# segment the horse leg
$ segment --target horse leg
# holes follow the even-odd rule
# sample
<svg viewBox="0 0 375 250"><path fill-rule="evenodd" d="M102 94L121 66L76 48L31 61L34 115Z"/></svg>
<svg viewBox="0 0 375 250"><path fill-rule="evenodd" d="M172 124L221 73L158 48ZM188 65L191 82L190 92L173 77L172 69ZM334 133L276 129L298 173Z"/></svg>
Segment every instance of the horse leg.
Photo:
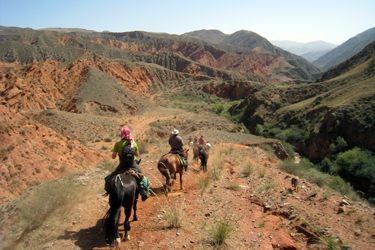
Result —
<svg viewBox="0 0 375 250"><path fill-rule="evenodd" d="M182 182L182 169L181 169L181 172L179 173L179 176L180 176L180 190L182 190L183 189L183 182ZM182 167L181 167L182 168Z"/></svg>
<svg viewBox="0 0 375 250"><path fill-rule="evenodd" d="M132 230L131 229L130 223L129 220L131 213L132 208L131 207L127 207L126 209L125 207L125 220L124 224L125 234L124 239L125 237L125 241L130 240L130 235L129 237L128 231Z"/></svg>
<svg viewBox="0 0 375 250"><path fill-rule="evenodd" d="M136 214L137 209L138 195L136 195L137 197L134 202L133 209L134 214L133 219L133 221L138 221L137 212Z"/></svg>
<svg viewBox="0 0 375 250"><path fill-rule="evenodd" d="M119 246L121 239L118 229L121 212L122 203L123 195L123 189L116 187L115 188L115 189L111 191L109 199L110 207L111 208L107 211L108 216L105 220L104 226L106 234L105 237L107 243L111 245L114 244L115 246Z"/></svg>
<svg viewBox="0 0 375 250"><path fill-rule="evenodd" d="M118 208L113 208L111 207L110 215L109 216L106 223L109 223L106 225L108 225L106 233L106 239L109 244L114 244L114 246L119 246L121 241L121 238L119 234L118 228L121 212L121 206Z"/></svg>

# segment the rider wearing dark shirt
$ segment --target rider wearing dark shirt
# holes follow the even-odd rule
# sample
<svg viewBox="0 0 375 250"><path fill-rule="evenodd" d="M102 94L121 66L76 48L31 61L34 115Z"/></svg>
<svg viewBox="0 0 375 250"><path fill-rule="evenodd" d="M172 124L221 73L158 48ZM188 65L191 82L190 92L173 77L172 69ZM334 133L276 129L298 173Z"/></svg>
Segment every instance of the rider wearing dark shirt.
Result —
<svg viewBox="0 0 375 250"><path fill-rule="evenodd" d="M178 135L179 131L176 129L172 131L172 135L169 139L169 144L171 147L171 151L179 151L183 149L184 142L183 141L182 137Z"/></svg>

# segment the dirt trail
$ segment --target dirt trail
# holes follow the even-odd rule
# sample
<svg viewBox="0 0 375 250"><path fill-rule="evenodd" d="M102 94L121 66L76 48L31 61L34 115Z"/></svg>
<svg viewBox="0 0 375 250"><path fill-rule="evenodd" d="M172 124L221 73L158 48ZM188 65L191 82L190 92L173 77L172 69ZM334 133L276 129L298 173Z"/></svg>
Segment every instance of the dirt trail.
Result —
<svg viewBox="0 0 375 250"><path fill-rule="evenodd" d="M298 231L298 226L319 229L319 236L332 236L353 249L374 249L375 245L373 220L374 212L363 204L351 203L346 212L338 214L337 210L343 197L332 193L328 198L324 195L326 191L301 179L301 190L293 195L285 193L291 186L289 176L278 169L279 160L258 148L250 148L233 144L222 147L235 149L224 157L224 168L219 181L211 181L203 192L198 184L208 173L199 172L199 166L190 160L190 168L183 176L185 190L179 190L178 177L174 185L174 191L168 198L164 196L162 189L163 179L156 166L156 161L142 161L141 167L151 182L151 186L156 196L152 196L145 202L139 202L138 209L139 221L131 222L130 241L122 242L120 249L214 249L209 235L209 230L220 222L228 222L235 229L226 245L227 249L325 249L325 245L310 244L311 240L305 232ZM70 223L63 235L45 245L43 249L110 249L104 240L104 233L101 228L102 219L108 208L108 198L98 195L72 212L72 217L65 219ZM175 205L181 209L182 224L181 228L169 228L169 224L164 218L169 209ZM91 185L103 186L104 170L93 169L90 175ZM253 164L253 173L248 177L241 176L241 167L244 162ZM208 164L208 169L215 164L215 157L210 157ZM303 200L312 192L318 193L307 201ZM121 224L125 220L122 213Z"/></svg>

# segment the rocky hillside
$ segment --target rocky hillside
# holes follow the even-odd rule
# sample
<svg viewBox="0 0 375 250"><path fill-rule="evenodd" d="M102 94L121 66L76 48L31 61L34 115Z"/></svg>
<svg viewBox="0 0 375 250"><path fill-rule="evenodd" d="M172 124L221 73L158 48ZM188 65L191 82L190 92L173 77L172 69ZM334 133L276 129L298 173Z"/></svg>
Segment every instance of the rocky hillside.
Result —
<svg viewBox="0 0 375 250"><path fill-rule="evenodd" d="M363 146L374 151L374 131L372 126L374 117L372 115L375 94L373 86L374 80L374 42L365 48L362 52L322 75L316 83L308 85L290 88L271 88L264 86L259 87L242 102L233 107L233 111L244 108L242 120L254 134L258 124L271 124L276 122L285 128L294 125L300 125L303 119L307 120L309 124L310 138L302 144L298 143L295 145L297 150L312 159L322 159L329 154L329 145L339 136L343 137L352 146Z"/></svg>
<svg viewBox="0 0 375 250"><path fill-rule="evenodd" d="M275 46L266 39L262 37L256 33L250 31L242 30L229 35L225 35L224 39L223 39L218 43L222 45L227 45L239 47L244 48L250 50L263 51L266 53L271 53L280 57L284 58L291 64L299 67L294 70L298 71L303 71L312 76L313 78L318 76L321 72L320 70L312 65L304 58L291 53L280 48ZM183 34L185 35L190 35L204 40L209 41L217 36L217 32L212 31L208 30L203 30L190 33Z"/></svg>
<svg viewBox="0 0 375 250"><path fill-rule="evenodd" d="M131 62L137 62L157 64L170 70L188 73L193 73L199 76L209 76L227 80L238 80L243 79L260 81L259 76L264 76L263 82L271 81L275 83L289 83L308 82L315 78L320 72L316 67L298 58L290 57L288 53L277 50L269 52L272 46L269 42L264 43L271 46L270 48L256 47L249 47L241 48L234 44L228 44L222 45L209 43L202 40L184 36L150 33L137 31L122 33L111 33L107 32L97 33L77 32L59 33L55 31L20 29L11 30L3 28L0 51L1 60L5 62L29 62L49 59L64 62L73 59L77 54L91 52L109 59L119 59ZM242 39L249 40L248 36L243 36Z"/></svg>
<svg viewBox="0 0 375 250"><path fill-rule="evenodd" d="M120 128L127 124L141 149L142 167L151 179L154 196L144 203L139 204L140 223L132 222L134 239L124 245L121 249L137 249L152 246L162 249L179 248L196 249L217 248L210 233L220 222L229 223L232 233L223 246L234 249L308 249L323 246L358 247L372 249L374 245L373 210L360 200L353 201L323 187L335 178L319 173L313 168L305 168L299 184L300 190L293 190L290 179L295 173L285 168L283 164L298 164L293 161L280 161L291 158L279 139L272 139L246 133L246 128L257 134L260 125L264 131L275 131L275 124L284 129L291 127L296 149L313 159L325 157L330 142L339 136L344 137L351 146L361 141L369 148L373 147L374 67L373 46L335 71L329 71L313 84L291 87L274 87L273 83L294 83L311 81L311 76L298 65L295 60L282 58L259 47L252 50L228 45L211 44L199 39L142 32L114 33L92 33L73 29L66 33L51 31L0 27L0 129L0 176L0 240L5 248L68 249L79 247L83 249L107 249L100 223L108 207L108 200L103 197L103 179L118 163L110 157L113 145L119 138ZM190 136L203 136L213 144L207 173L200 172L198 164L189 158L191 169L184 174L185 192L177 190L168 199L163 196L163 181L155 165L158 159L169 150L167 141L171 131L177 128L185 141ZM167 210L177 201L181 203L184 221L181 226L173 229L164 220ZM235 124L228 119L239 116L241 125ZM236 36L248 37L249 32L239 32ZM218 110L228 112L220 117Z"/></svg>

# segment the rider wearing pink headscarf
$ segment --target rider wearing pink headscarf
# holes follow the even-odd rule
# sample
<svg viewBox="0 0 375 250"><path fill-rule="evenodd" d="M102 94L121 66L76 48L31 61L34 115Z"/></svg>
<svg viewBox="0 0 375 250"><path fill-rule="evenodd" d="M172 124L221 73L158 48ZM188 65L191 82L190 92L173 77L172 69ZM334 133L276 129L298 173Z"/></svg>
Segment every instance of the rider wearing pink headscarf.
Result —
<svg viewBox="0 0 375 250"><path fill-rule="evenodd" d="M132 166L128 169L132 169L138 172L143 174L143 173L136 161L136 156L139 156L139 150L137 144L134 140L131 133L130 129L128 127L124 126L121 130L121 140L115 144L113 149L112 152L112 157L114 160L118 154L120 159L121 159L121 157L122 151L125 146L130 144L132 149L134 149L135 154L134 156L134 160ZM140 186L140 193L142 197L142 201L144 201L149 197L150 193L145 193L144 189ZM119 165L114 172L115 173L123 173L125 169L119 163Z"/></svg>
<svg viewBox="0 0 375 250"><path fill-rule="evenodd" d="M118 154L120 159L121 158L121 154L123 149L126 145L130 144L132 149L134 149L135 153L133 165L131 168L133 168L138 171L136 172L143 173L141 169L135 160L136 160L136 156L139 156L139 150L137 144L134 140L131 133L130 129L127 127L123 127L121 130L121 140L115 144L113 149L112 152L112 159L115 159Z"/></svg>

